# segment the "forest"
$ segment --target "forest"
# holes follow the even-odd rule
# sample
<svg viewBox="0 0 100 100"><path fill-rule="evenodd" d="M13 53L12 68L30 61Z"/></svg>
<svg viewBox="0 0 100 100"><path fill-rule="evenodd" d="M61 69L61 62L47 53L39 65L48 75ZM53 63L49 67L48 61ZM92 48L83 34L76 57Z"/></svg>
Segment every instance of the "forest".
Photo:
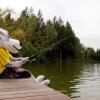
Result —
<svg viewBox="0 0 100 100"><path fill-rule="evenodd" d="M5 29L9 31L11 37L12 37L21 41L22 47L22 49L18 55L21 56L29 56L34 55L38 53L42 50L63 39L67 38L67 39L49 50L41 55L38 59L39 62L49 62L65 60L68 61L100 61L100 49L97 49L96 51L91 47L85 47L84 44L81 43L80 40L75 34L72 28L70 23L67 21L68 22L64 22L61 18L60 16L59 18L55 16L54 15L53 19L49 19L49 17L47 21L44 20L41 10L38 11L38 14L34 14L34 11L32 7L31 8L27 8L27 6L23 11L22 9L20 16L17 18L12 18L12 12L13 10L8 8L6 9L0 9L0 27Z"/></svg>

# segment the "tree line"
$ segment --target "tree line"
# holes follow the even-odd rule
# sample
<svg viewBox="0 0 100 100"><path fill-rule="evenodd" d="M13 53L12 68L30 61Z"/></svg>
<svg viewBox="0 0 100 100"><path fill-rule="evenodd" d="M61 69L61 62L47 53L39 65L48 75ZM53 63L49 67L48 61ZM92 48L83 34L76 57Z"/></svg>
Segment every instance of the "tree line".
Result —
<svg viewBox="0 0 100 100"><path fill-rule="evenodd" d="M40 57L39 58L38 60L41 61L48 61L46 62L53 61L68 60L72 61L72 60L76 61L85 60L100 60L100 52L99 48L96 52L93 48L86 48L82 43L81 45L80 41L78 37L77 38L69 22L67 21L65 25L63 21L60 17L58 19L55 15L53 19L49 19L46 21L44 21L44 19L42 15L41 10L39 10L37 15L35 14L33 8L28 8L26 7L23 11L22 9L20 16L16 19L12 18L12 11L14 10L8 9L4 9L6 10L0 9L0 27L8 30L13 38L15 38L21 41L23 47L20 53L18 54L21 56L29 56L37 54L39 52L45 48L46 48L54 43L63 39L67 37L67 38L69 38L62 42L58 45L53 48L52 48Z"/></svg>

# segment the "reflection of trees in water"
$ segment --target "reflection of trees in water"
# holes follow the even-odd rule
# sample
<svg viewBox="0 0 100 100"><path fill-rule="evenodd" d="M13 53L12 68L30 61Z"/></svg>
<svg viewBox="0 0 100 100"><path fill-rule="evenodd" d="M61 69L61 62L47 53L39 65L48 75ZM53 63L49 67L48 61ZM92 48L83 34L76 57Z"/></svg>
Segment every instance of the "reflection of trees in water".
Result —
<svg viewBox="0 0 100 100"><path fill-rule="evenodd" d="M72 96L72 93L79 92L76 90L78 89L74 87L80 82L81 71L82 73L83 68L83 64L81 63L54 63L56 64L52 64L46 65L49 67L46 67L46 73L47 71L46 76L48 76L51 80L51 87L53 87L53 88L62 92L65 94L70 95L68 96Z"/></svg>
<svg viewBox="0 0 100 100"><path fill-rule="evenodd" d="M82 79L87 80L93 80L94 78L94 80L100 77L100 64L98 63L99 64L95 63L88 63L84 65L85 67L84 66L83 72Z"/></svg>
<svg viewBox="0 0 100 100"><path fill-rule="evenodd" d="M62 92L63 93L69 95L71 97L75 98L75 100L78 100L82 98L82 97L85 98L81 100L83 100L87 99L89 96L93 94L94 96L98 94L100 91L99 87L100 85L100 64L88 63L90 64L85 63L87 64L79 63L74 63L68 62L70 63L56 63L45 64L27 65L32 67L26 67L32 71L34 76L37 76L41 74L45 75L45 77L50 79L51 81L51 87ZM94 89L95 89L95 91L91 91ZM88 92L88 93L86 92L87 90Z"/></svg>

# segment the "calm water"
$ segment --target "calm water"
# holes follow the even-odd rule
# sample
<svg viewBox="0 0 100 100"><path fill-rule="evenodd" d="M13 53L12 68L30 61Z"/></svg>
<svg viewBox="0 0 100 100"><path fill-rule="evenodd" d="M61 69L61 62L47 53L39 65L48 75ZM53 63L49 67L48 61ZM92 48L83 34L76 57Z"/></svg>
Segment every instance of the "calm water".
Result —
<svg viewBox="0 0 100 100"><path fill-rule="evenodd" d="M73 98L73 100L100 100L100 64L91 64L75 63L54 63L52 64L48 64L28 65L27 69L28 68L31 72L32 70L33 75L36 77L41 74L44 75L45 75L45 77L50 79L51 81L51 86L49 86L57 90L58 90L63 93Z"/></svg>

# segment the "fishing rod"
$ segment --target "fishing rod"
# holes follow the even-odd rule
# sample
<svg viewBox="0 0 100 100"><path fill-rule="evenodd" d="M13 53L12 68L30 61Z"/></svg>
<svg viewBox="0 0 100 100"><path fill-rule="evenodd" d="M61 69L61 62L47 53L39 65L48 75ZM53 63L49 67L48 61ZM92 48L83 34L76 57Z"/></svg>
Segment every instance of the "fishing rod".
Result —
<svg viewBox="0 0 100 100"><path fill-rule="evenodd" d="M33 62L35 60L33 59L39 58L39 57L47 52L52 50L55 46L57 46L61 43L70 38L68 37L65 38L60 40L55 43L52 44L46 48L42 50L38 53L35 55L31 55L33 56L29 57L29 63Z"/></svg>

